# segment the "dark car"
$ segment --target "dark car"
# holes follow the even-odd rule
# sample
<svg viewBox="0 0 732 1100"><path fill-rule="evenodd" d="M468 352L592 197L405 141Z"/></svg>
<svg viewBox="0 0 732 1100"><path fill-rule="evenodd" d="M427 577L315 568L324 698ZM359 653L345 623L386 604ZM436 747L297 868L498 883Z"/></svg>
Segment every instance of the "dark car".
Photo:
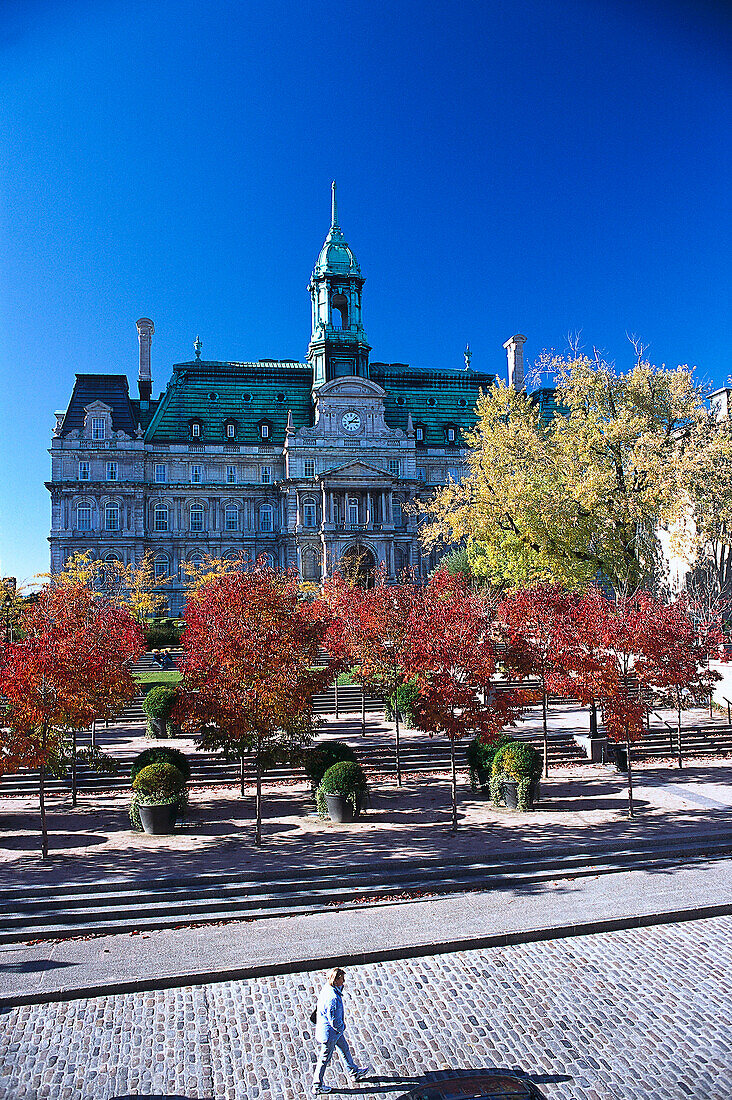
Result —
<svg viewBox="0 0 732 1100"><path fill-rule="evenodd" d="M542 1094L531 1082L507 1073L479 1072L472 1075L449 1079L418 1087L403 1096L400 1100L543 1100Z"/></svg>

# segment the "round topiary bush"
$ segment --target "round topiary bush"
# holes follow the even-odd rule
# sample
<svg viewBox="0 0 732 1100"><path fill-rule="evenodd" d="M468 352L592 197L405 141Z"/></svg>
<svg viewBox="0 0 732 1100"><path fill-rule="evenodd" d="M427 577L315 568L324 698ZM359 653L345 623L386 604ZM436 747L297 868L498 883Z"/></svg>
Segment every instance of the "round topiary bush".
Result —
<svg viewBox="0 0 732 1100"><path fill-rule="evenodd" d="M191 768L190 763L186 755L178 749L164 746L145 749L134 760L131 769L131 781L134 781L139 772L150 765L159 762L172 763L183 775L185 782L189 782L191 775Z"/></svg>
<svg viewBox="0 0 732 1100"><path fill-rule="evenodd" d="M306 774L313 788L317 788L327 770L340 761L356 762L356 756L353 749L343 742L335 740L324 742L307 750L303 755L303 763Z"/></svg>
<svg viewBox="0 0 732 1100"><path fill-rule="evenodd" d="M517 785L518 807L522 811L529 809L532 784L536 782L541 774L542 759L532 745L522 741L512 741L497 752L493 760L491 780L491 794L494 802L498 803L501 799L501 781L507 779L515 781Z"/></svg>
<svg viewBox="0 0 732 1100"><path fill-rule="evenodd" d="M146 695L142 704L143 711L149 718L159 720L167 720L171 715L177 696L177 689L164 685L156 685Z"/></svg>
<svg viewBox="0 0 732 1100"><path fill-rule="evenodd" d="M405 726L412 726L414 722L414 709L419 693L416 681L411 680L403 684L399 685L395 693L385 699L385 720L394 721L395 704L398 707L400 718Z"/></svg>
<svg viewBox="0 0 732 1100"><path fill-rule="evenodd" d="M358 814L367 794L368 788L364 773L359 764L354 761L344 760L334 764L325 772L317 789L316 798L318 812L321 817L326 817L328 812L325 794L339 794L347 798L353 806L354 814Z"/></svg>
<svg viewBox="0 0 732 1100"><path fill-rule="evenodd" d="M507 745L514 743L515 738L504 734L494 741L488 742L482 740L478 737L473 738L468 744L466 752L471 790L476 792L480 786L483 791L488 790L490 786L491 770L496 754Z"/></svg>
<svg viewBox="0 0 732 1100"><path fill-rule="evenodd" d="M185 778L182 772L171 763L162 761L148 765L140 770L133 782L133 790L142 795L150 795L168 797L177 797L185 785Z"/></svg>

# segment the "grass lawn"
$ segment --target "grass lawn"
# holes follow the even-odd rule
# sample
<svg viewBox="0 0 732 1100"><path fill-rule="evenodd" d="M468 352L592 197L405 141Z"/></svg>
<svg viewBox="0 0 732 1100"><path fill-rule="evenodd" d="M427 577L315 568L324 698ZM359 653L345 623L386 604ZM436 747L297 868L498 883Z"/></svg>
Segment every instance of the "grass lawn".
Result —
<svg viewBox="0 0 732 1100"><path fill-rule="evenodd" d="M182 678L182 673L177 669L156 669L135 673L135 678L138 683L151 684L176 684L180 682Z"/></svg>

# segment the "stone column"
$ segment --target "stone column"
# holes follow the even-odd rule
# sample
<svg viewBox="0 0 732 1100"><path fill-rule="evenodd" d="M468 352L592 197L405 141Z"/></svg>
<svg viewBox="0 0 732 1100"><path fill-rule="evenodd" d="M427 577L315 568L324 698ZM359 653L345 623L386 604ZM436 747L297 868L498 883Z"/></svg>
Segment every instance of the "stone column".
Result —
<svg viewBox="0 0 732 1100"><path fill-rule="evenodd" d="M300 528L302 524L300 492L296 489L296 524L297 528Z"/></svg>
<svg viewBox="0 0 732 1100"><path fill-rule="evenodd" d="M388 523L393 525L393 492L389 490L388 497Z"/></svg>

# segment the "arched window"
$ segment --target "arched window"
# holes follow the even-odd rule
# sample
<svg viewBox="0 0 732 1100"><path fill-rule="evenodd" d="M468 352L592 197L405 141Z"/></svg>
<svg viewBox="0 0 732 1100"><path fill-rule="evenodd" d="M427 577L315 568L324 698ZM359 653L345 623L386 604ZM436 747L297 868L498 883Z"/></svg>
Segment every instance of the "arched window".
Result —
<svg viewBox="0 0 732 1100"><path fill-rule="evenodd" d="M154 577L157 582L166 578L170 575L170 564L167 555L159 554L154 558Z"/></svg>
<svg viewBox="0 0 732 1100"><path fill-rule="evenodd" d="M92 506L88 503L84 502L77 505L77 528L81 531L90 531L92 527Z"/></svg>
<svg viewBox="0 0 732 1100"><path fill-rule="evenodd" d="M169 514L167 505L160 503L155 505L154 512L154 532L168 532L169 528Z"/></svg>
<svg viewBox="0 0 732 1100"><path fill-rule="evenodd" d="M203 532L204 528L204 507L199 503L193 503L190 507L190 532Z"/></svg>
<svg viewBox="0 0 732 1100"><path fill-rule="evenodd" d="M105 531L118 531L120 528L120 513L119 504L112 502L108 502L105 507Z"/></svg>
<svg viewBox="0 0 732 1100"><path fill-rule="evenodd" d="M348 328L348 303L346 297L342 293L338 293L333 296L331 315L333 328L340 330Z"/></svg>
<svg viewBox="0 0 732 1100"><path fill-rule="evenodd" d="M307 548L302 551L302 578L306 581L316 581L320 579L320 555L313 549Z"/></svg>
<svg viewBox="0 0 732 1100"><path fill-rule="evenodd" d="M314 499L310 498L305 498L302 509L303 519L303 526L307 528L315 528L316 524L316 504Z"/></svg>
<svg viewBox="0 0 732 1100"><path fill-rule="evenodd" d="M229 532L239 530L239 510L237 504L230 503L225 506L225 530Z"/></svg>
<svg viewBox="0 0 732 1100"><path fill-rule="evenodd" d="M263 563L265 567L274 568L274 556L270 553L265 553L261 555L259 560Z"/></svg>
<svg viewBox="0 0 732 1100"><path fill-rule="evenodd" d="M273 507L269 504L263 504L260 508L259 515L260 521L259 526L261 532L273 532Z"/></svg>
<svg viewBox="0 0 732 1100"><path fill-rule="evenodd" d="M358 498L348 498L348 504L347 521L350 526L358 525L359 521L359 513Z"/></svg>

